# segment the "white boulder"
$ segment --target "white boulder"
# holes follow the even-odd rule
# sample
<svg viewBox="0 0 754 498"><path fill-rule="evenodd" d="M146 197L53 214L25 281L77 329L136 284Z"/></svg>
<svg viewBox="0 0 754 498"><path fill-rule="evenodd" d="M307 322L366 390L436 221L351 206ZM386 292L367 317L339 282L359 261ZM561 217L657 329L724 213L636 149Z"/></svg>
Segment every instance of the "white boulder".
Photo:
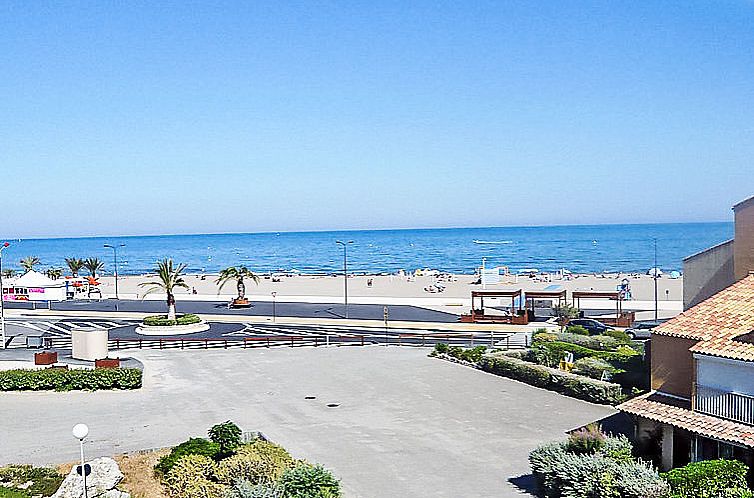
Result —
<svg viewBox="0 0 754 498"><path fill-rule="evenodd" d="M86 463L91 466L91 472L86 479L88 498L130 498L129 494L116 489L117 485L122 481L124 477L117 464L113 459L105 457L101 457ZM84 494L83 487L83 480L76 470L75 465L52 498L83 498Z"/></svg>

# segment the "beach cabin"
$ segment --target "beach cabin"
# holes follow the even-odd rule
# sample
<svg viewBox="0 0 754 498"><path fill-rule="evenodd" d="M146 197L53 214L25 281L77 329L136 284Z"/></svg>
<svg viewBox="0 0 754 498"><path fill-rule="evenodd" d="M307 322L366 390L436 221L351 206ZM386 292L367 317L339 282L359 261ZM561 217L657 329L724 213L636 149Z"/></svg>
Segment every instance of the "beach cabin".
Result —
<svg viewBox="0 0 754 498"><path fill-rule="evenodd" d="M5 301L62 301L66 299L66 284L64 280L54 280L38 272L32 270L15 279L3 281L2 298Z"/></svg>

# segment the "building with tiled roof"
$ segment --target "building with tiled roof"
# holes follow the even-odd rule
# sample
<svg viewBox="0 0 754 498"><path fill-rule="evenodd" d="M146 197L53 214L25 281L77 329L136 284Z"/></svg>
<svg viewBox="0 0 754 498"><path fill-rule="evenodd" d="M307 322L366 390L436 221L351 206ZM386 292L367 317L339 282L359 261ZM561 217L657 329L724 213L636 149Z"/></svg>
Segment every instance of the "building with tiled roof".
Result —
<svg viewBox="0 0 754 498"><path fill-rule="evenodd" d="M619 405L619 409L633 417L636 423L636 437L642 447L655 447L661 455L662 468L666 470L693 461L721 458L736 458L754 468L754 273L749 273L736 282L658 327L652 333L650 348L652 392Z"/></svg>

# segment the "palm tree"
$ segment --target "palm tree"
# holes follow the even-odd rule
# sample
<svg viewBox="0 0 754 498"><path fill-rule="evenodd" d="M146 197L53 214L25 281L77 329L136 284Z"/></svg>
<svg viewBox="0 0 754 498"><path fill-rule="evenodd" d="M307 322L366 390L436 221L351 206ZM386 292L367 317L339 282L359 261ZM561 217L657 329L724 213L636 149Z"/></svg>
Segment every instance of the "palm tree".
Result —
<svg viewBox="0 0 754 498"><path fill-rule="evenodd" d="M97 258L88 258L83 261L83 267L87 269L90 273L91 277L96 279L97 273L98 272L104 269L104 263Z"/></svg>
<svg viewBox="0 0 754 498"><path fill-rule="evenodd" d="M26 273L33 270L35 265L42 264L39 258L35 256L28 256L20 260L20 264L24 269Z"/></svg>
<svg viewBox="0 0 754 498"><path fill-rule="evenodd" d="M17 273L15 270L11 269L7 269L2 271L2 277L5 278L11 278L15 277Z"/></svg>
<svg viewBox="0 0 754 498"><path fill-rule="evenodd" d="M60 268L50 268L45 271L45 275L49 278L55 280L59 278L63 275L63 270Z"/></svg>
<svg viewBox="0 0 754 498"><path fill-rule="evenodd" d="M65 258L65 262L70 270L73 277L77 277L79 272L85 265L85 261L80 258Z"/></svg>
<svg viewBox="0 0 754 498"><path fill-rule="evenodd" d="M181 274L186 267L185 262L174 266L173 259L167 258L157 263L156 271L158 280L149 282L144 282L139 284L140 287L150 287L143 296L156 292L165 292L167 296L167 301L168 311L167 318L170 320L175 320L176 316L174 290L178 287L189 289Z"/></svg>
<svg viewBox="0 0 754 498"><path fill-rule="evenodd" d="M234 301L239 302L246 302L245 295L245 288L244 279L247 278L258 284L259 280L258 276L244 266L238 267L230 267L223 269L220 273L218 278L215 283L220 285L218 291L218 295L223 287L230 281L235 280L237 288L238 296Z"/></svg>

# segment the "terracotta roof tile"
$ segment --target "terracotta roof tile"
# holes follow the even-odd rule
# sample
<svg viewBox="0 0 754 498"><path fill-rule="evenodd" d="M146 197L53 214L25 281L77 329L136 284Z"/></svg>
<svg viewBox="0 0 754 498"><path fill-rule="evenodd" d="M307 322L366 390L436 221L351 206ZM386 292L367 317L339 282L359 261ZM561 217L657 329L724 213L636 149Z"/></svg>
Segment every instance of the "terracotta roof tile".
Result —
<svg viewBox="0 0 754 498"><path fill-rule="evenodd" d="M624 412L671 425L704 436L732 443L754 448L754 427L693 411L686 407L676 399L653 392L633 399L621 404L617 408Z"/></svg>
<svg viewBox="0 0 754 498"><path fill-rule="evenodd" d="M700 341L690 349L693 352L749 361L754 361L754 344L733 339L754 332L754 273L750 275L661 325L653 332L660 335L693 339Z"/></svg>

